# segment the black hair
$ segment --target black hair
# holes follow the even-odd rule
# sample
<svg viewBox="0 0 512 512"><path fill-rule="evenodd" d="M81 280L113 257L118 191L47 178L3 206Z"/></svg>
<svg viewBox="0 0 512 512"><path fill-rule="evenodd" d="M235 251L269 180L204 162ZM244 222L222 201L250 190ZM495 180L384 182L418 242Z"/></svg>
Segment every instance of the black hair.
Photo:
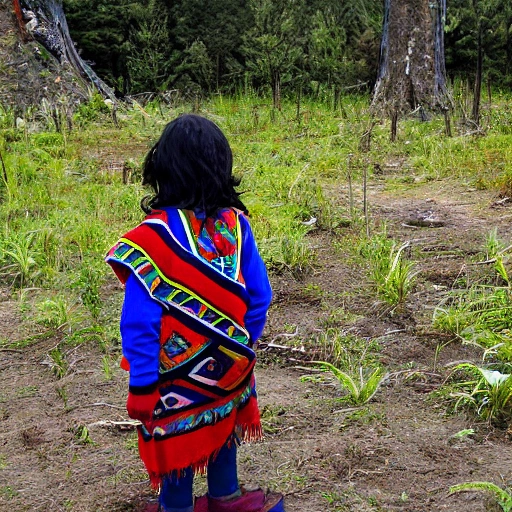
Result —
<svg viewBox="0 0 512 512"><path fill-rule="evenodd" d="M218 126L210 120L197 115L188 114L180 116L166 125L160 138L146 156L143 168L143 185L150 185L156 194L143 198L141 208L147 213L156 208L171 206L184 209L200 209L210 216L218 209L224 207L235 207L247 213L247 209L239 197L240 193L235 190L241 181L232 175L232 151L226 138Z"/></svg>

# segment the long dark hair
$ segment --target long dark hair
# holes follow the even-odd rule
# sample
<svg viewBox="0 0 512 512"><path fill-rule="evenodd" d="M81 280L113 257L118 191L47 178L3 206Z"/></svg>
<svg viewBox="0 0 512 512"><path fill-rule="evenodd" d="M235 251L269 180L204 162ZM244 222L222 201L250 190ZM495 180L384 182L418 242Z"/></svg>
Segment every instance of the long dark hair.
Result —
<svg viewBox="0 0 512 512"><path fill-rule="evenodd" d="M144 198L141 203L142 209L147 213L156 208L170 206L185 209L199 209L205 212L208 217L221 207L235 207L247 213L247 209L240 199L235 188L241 181L232 175L232 153L228 141L218 126L206 118L196 115L187 114L179 117L167 124L160 138L146 156L143 168L143 185L150 185L156 194Z"/></svg>

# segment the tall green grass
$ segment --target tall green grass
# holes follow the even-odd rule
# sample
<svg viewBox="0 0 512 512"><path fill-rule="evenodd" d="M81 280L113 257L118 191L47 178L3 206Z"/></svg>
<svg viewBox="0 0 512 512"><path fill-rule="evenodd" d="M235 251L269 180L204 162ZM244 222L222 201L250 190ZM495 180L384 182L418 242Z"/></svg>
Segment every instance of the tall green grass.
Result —
<svg viewBox="0 0 512 512"><path fill-rule="evenodd" d="M271 99L249 93L233 97L217 95L199 105L199 113L216 121L226 134L234 151L235 173L242 177L243 199L251 213L252 224L262 254L272 272L284 272L299 280L322 264L316 238L319 234L335 241L372 244L363 232L362 190L363 174L376 165L399 159L407 162L406 178L437 179L455 175L496 189L509 183L512 135L506 127L511 121L508 113L493 113L486 138L456 136L448 140L442 133L442 120L436 119L424 124L410 118L400 123L397 143L390 144L388 123L375 124L369 150L361 153L360 141L371 121L366 96L343 97L343 111L333 112L330 104L304 99L299 112L293 100L285 101L281 112L272 111ZM12 112L0 109L0 149L4 166L0 171L0 286L23 298L24 307L33 307L41 326L57 326L67 310L80 321L70 324L73 331L111 343L117 336L111 326L117 313L109 301L105 284L113 281L108 269L101 260L118 236L143 219L139 201L146 193L136 178L143 157L169 120L198 106L184 103L170 107L156 102L141 107L119 109L117 129L109 112L95 100L78 111L74 131L55 132L50 123L36 125L30 119L18 130ZM414 271L400 243L383 243L380 253L387 266L371 255L355 263L364 269L371 260L378 294L386 301L402 304L414 283ZM128 183L123 183L122 168L128 162L134 176ZM388 187L397 186L392 176L380 183ZM348 174L352 187L349 191Z"/></svg>

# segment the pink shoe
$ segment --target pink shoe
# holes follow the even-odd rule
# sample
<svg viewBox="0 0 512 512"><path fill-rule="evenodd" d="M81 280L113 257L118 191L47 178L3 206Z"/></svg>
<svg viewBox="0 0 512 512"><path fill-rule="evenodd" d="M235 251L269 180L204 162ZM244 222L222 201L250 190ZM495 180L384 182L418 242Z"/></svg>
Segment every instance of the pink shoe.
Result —
<svg viewBox="0 0 512 512"><path fill-rule="evenodd" d="M153 502L148 502L144 507L141 512L159 512L159 506L158 502L155 502L151 501Z"/></svg>
<svg viewBox="0 0 512 512"><path fill-rule="evenodd" d="M242 495L229 500L216 499L208 496L203 496L196 501L194 512L285 512L284 507L284 499L282 494L274 493L265 494L260 488L252 490L242 487Z"/></svg>
<svg viewBox="0 0 512 512"><path fill-rule="evenodd" d="M194 512L209 512L208 507L208 499L207 494L196 499L194 506Z"/></svg>

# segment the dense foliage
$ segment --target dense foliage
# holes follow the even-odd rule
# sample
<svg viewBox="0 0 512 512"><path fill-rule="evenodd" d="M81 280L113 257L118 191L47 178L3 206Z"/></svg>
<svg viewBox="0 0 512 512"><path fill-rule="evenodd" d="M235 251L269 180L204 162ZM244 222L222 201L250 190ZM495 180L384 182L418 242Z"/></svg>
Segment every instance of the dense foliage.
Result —
<svg viewBox="0 0 512 512"><path fill-rule="evenodd" d="M372 88L378 63L383 11L383 3L370 0L209 0L178 0L171 2L160 0L64 0L64 7L72 35L84 58L92 62L99 75L124 94L172 89L194 93L218 90L231 91L249 85L270 90L276 95L281 91L300 90L317 93L327 89L338 92L345 87L358 86ZM446 24L446 55L448 76L474 79L479 52L483 58L484 74L498 85L512 86L512 4L506 0L452 0L448 5Z"/></svg>
<svg viewBox="0 0 512 512"><path fill-rule="evenodd" d="M213 0L205 3L199 0L165 2L161 0L63 0L71 34L85 59L91 61L99 75L121 91L133 93L177 88L186 91L234 90L248 84L274 90L277 81L284 89L302 87L318 91L322 86L337 89L355 84L372 85L378 60L382 12L381 6L370 0L351 2L308 0Z"/></svg>
<svg viewBox="0 0 512 512"><path fill-rule="evenodd" d="M508 87L512 87L512 3L508 0L451 0L448 5L446 28L446 56L448 73L452 76L470 77L474 74L479 52L482 54L484 73L491 81Z"/></svg>

